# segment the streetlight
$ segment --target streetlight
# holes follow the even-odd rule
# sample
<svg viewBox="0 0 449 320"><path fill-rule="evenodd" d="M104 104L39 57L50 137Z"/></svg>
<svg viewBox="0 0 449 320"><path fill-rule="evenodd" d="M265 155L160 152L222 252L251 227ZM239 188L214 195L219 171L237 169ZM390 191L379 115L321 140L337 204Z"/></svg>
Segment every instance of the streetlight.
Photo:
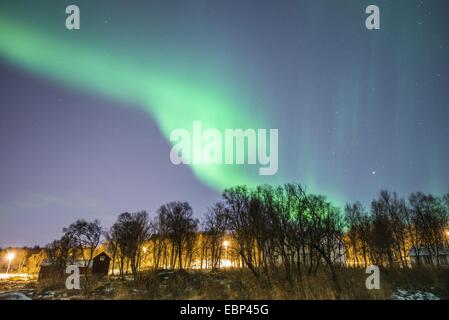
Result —
<svg viewBox="0 0 449 320"><path fill-rule="evenodd" d="M12 260L14 259L15 255L15 254L11 252L9 253L8 253L6 257L9 261L7 269L6 274L8 274Z"/></svg>

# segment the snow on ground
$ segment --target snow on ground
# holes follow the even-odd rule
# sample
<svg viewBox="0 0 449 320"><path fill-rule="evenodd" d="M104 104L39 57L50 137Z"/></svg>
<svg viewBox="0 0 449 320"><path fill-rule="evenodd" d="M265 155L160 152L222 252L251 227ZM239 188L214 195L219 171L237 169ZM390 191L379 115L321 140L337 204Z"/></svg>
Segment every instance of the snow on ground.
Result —
<svg viewBox="0 0 449 320"><path fill-rule="evenodd" d="M0 293L0 300L33 300L24 294L20 292L6 292L4 293Z"/></svg>
<svg viewBox="0 0 449 320"><path fill-rule="evenodd" d="M401 289L398 289L392 294L391 299L396 300L440 300L440 298L435 295L435 294L418 290L413 292Z"/></svg>

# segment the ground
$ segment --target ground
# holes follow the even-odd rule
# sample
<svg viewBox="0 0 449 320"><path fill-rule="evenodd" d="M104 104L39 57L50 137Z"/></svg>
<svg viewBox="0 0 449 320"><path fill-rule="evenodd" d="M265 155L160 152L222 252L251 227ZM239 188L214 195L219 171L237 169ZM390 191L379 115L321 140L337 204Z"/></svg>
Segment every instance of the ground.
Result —
<svg viewBox="0 0 449 320"><path fill-rule="evenodd" d="M338 280L342 288L338 296L334 285L325 270L317 273L316 275L288 281L280 273L276 276L255 278L249 271L233 270L214 272L206 272L194 271L190 272L156 271L142 273L137 281L133 280L132 276L126 276L123 280L116 276L100 279L89 278L87 288L83 280L83 287L89 289L73 290L67 290L61 281L48 281L39 283L34 279L1 279L0 284L0 299L24 299L29 298L34 300L111 299L192 299L196 300L211 299L313 299L361 299L424 300L449 299L449 269L441 270L384 270L381 274L381 288L377 290L368 290L365 286L366 275L363 269L349 269L345 268L338 271Z"/></svg>

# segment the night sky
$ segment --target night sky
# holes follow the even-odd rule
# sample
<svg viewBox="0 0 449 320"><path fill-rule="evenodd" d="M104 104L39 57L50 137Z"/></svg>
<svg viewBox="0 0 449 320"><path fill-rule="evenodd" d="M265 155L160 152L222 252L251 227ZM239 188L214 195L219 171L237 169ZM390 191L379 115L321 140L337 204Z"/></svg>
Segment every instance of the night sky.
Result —
<svg viewBox="0 0 449 320"><path fill-rule="evenodd" d="M174 200L190 201L197 217L201 217L208 206L219 200L223 188L243 183L248 185L298 182L304 184L308 191L323 194L337 205L358 200L367 206L381 189L396 191L401 197L418 190L439 195L449 190L449 17L449 1L382 0L308 0L106 1L0 1L0 246L45 244L61 236L62 228L78 218L98 219L108 228L120 212L146 209L152 216L161 204ZM275 128L279 130L279 170L275 176L258 176L258 166L174 166L170 161L170 132L177 128L191 128L192 120L201 120L206 128ZM81 9L81 30L70 31L65 28L65 7L76 3ZM368 31L365 27L365 8L371 4L379 5L381 12L381 30Z"/></svg>

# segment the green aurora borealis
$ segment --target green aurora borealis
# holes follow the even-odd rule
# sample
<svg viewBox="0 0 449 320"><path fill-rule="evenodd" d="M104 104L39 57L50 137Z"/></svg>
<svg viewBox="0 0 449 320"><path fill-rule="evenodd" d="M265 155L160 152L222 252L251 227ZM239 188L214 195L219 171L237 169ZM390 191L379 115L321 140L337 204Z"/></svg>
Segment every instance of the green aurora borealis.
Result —
<svg viewBox="0 0 449 320"><path fill-rule="evenodd" d="M269 9L270 2L262 2L266 9L254 10L254 21L248 18L247 24L254 38L266 18L266 28L253 43L231 27L239 15L232 10L207 18L205 1L173 2L174 16L179 17L187 7L190 21L161 22L170 14L168 4L137 2L122 11L117 2L75 1L81 8L81 31L70 32L64 29L66 3L40 2L38 6L33 2L2 1L0 15L0 58L14 66L60 85L117 101L124 107L140 108L155 120L167 141L174 128L190 128L193 120L202 120L204 127L223 128L279 128L279 172L273 177L259 177L258 166L191 166L195 176L202 182L218 191L235 184L247 184L299 182L307 186L310 191L322 193L339 205L351 200L363 184L363 201L374 196L371 191L392 186L402 192L424 187L430 192L443 192L448 185L441 176L447 154L443 140L446 131L411 136L422 119L425 124L441 117L441 106L437 105L437 111L422 118L422 105L442 100L443 92L432 93L435 84L425 81L423 75L448 75L437 66L447 51L447 39L434 31L445 25L438 10L445 5L434 1L435 7L420 9L418 1L410 1L410 11L401 11L402 4L375 0L382 8L382 32L370 34L363 30L364 1L341 2L337 8L320 1L286 1L284 9ZM418 179L419 186L410 177L419 165L425 178ZM416 152L430 154L426 159L409 164ZM281 39L273 35L288 29L295 30ZM391 155L374 157L388 139L384 152ZM431 9L434 20L423 17ZM336 21L341 22L341 30L331 25ZM248 4L242 4L246 13L252 10ZM416 88L417 82L426 87L422 91ZM386 111L385 101L395 106ZM360 146L372 145L370 153ZM261 64L257 61L273 61L272 65ZM253 60L254 51L263 56ZM381 173L386 167L393 174ZM282 78L284 73L285 83L273 80ZM230 27L223 28L228 17ZM280 45L292 43L291 49ZM191 25L193 31L181 29ZM385 128L375 132L380 124ZM354 163L348 162L352 154ZM420 21L428 23L423 28ZM423 146L416 150L414 144ZM434 49L442 44L442 50Z"/></svg>
<svg viewBox="0 0 449 320"><path fill-rule="evenodd" d="M168 139L172 130L176 128L191 128L193 120L200 119L205 126L222 130L226 128L264 128L261 115L247 113L245 108L237 97L221 87L202 79L195 79L195 72L174 71L163 66L147 64L143 67L131 61L128 57L108 55L93 46L80 47L66 39L46 33L24 23L18 23L5 17L0 18L0 51L3 57L25 69L50 78L61 83L108 96L121 101L126 105L130 104L142 108L156 119L164 136ZM248 168L223 165L191 165L194 174L204 182L218 190L237 184L257 185L258 175L255 170L251 173Z"/></svg>

